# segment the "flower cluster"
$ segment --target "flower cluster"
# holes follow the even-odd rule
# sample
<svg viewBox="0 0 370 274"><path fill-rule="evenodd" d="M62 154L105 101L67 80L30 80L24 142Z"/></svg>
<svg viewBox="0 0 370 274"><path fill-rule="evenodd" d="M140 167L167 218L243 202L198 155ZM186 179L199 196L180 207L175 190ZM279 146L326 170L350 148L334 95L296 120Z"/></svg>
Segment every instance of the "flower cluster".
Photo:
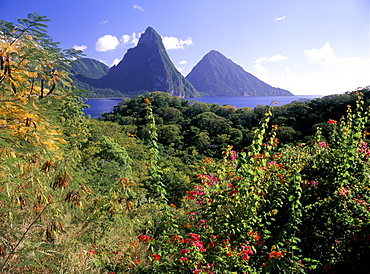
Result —
<svg viewBox="0 0 370 274"><path fill-rule="evenodd" d="M317 186L317 182L313 180L304 180L302 186L303 189L305 189L309 187L310 186L316 187Z"/></svg>
<svg viewBox="0 0 370 274"><path fill-rule="evenodd" d="M359 200L361 199L354 198L354 201L357 202L358 205L361 205L365 207L367 211L370 211L370 204L364 200Z"/></svg>
<svg viewBox="0 0 370 274"><path fill-rule="evenodd" d="M249 260L250 258L249 254L250 255L254 254L253 250L252 250L251 246L247 245L248 246L244 245L241 245L240 249L241 249L239 253L236 255L241 256L242 260Z"/></svg>
<svg viewBox="0 0 370 274"><path fill-rule="evenodd" d="M281 259L279 258L283 257L283 253L275 250L273 251L269 254L269 258L274 259Z"/></svg>
<svg viewBox="0 0 370 274"><path fill-rule="evenodd" d="M200 235L193 233L189 233L190 238L183 239L182 242L183 243L190 244L190 245L195 247L200 250L198 251L205 252L206 252L206 250L202 241L200 241ZM185 254L187 249L184 249L179 253L183 255L184 251L185 252Z"/></svg>
<svg viewBox="0 0 370 274"><path fill-rule="evenodd" d="M220 183L218 179L219 178L217 178L211 174L207 175L202 174L198 174L198 179L202 179L202 182L207 185L209 186L213 184L218 183L216 184Z"/></svg>
<svg viewBox="0 0 370 274"><path fill-rule="evenodd" d="M153 241L153 238L150 237L145 235L141 235L139 238L139 242L147 243L149 241Z"/></svg>
<svg viewBox="0 0 370 274"><path fill-rule="evenodd" d="M323 142L318 142L319 147L324 148L324 149L327 148L327 143Z"/></svg>

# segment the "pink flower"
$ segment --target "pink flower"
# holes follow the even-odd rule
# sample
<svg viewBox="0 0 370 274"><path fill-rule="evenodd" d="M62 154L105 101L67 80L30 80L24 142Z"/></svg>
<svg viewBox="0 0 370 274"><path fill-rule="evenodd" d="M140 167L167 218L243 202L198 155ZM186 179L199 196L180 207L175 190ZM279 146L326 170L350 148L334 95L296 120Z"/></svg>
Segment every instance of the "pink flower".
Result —
<svg viewBox="0 0 370 274"><path fill-rule="evenodd" d="M320 142L317 144L323 148L327 148L327 144L324 142Z"/></svg>
<svg viewBox="0 0 370 274"><path fill-rule="evenodd" d="M230 158L231 156L232 161L236 162L236 151L231 151Z"/></svg>

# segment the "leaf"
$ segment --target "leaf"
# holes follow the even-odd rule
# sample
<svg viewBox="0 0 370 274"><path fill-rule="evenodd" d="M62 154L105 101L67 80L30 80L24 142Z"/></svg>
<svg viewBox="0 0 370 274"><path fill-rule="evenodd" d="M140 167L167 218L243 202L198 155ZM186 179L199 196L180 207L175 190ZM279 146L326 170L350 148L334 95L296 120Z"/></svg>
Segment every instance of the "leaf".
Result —
<svg viewBox="0 0 370 274"><path fill-rule="evenodd" d="M9 198L5 193L1 192L0 193L0 200L5 202L5 201L9 200Z"/></svg>

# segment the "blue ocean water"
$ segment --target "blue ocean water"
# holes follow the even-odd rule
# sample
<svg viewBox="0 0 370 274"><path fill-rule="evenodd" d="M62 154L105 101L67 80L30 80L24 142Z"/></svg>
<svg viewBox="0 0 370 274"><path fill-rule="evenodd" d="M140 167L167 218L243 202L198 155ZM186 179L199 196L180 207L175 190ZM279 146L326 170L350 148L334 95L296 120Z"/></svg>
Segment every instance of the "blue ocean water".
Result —
<svg viewBox="0 0 370 274"><path fill-rule="evenodd" d="M296 96L285 96L281 97L277 96L259 97L239 97L221 96L209 97L191 98L187 98L187 100L192 100L200 102L213 104L217 103L221 105L229 105L234 106L238 108L247 107L253 108L259 105L274 105L274 101L278 103L275 105L283 105L289 103L296 100L299 101L303 101L309 99L319 98L323 96L317 95L298 95ZM119 103L122 99L88 99L85 103L91 107L84 110L86 115L90 115L91 117L96 118L101 117L102 113L108 112L112 111L113 107Z"/></svg>

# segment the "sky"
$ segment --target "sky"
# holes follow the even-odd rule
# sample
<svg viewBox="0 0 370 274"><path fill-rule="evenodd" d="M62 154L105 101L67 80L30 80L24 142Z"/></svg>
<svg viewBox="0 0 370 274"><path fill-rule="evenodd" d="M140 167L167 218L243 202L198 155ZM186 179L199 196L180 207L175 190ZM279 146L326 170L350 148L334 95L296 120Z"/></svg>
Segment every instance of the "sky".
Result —
<svg viewBox="0 0 370 274"><path fill-rule="evenodd" d="M82 50L86 56L103 62L110 66L118 63L129 49L135 46L141 34L151 25L162 37L164 44L173 63L184 76L211 50L216 50L258 78L271 86L287 89L295 95L321 95L338 94L370 85L370 0L197 0L4 0L0 0L1 19L15 23L17 18L26 18L28 13L36 12L49 18L48 33L54 41L60 42L60 48L73 48Z"/></svg>

